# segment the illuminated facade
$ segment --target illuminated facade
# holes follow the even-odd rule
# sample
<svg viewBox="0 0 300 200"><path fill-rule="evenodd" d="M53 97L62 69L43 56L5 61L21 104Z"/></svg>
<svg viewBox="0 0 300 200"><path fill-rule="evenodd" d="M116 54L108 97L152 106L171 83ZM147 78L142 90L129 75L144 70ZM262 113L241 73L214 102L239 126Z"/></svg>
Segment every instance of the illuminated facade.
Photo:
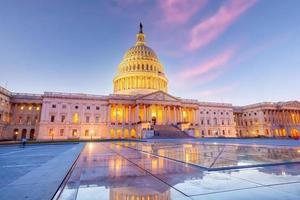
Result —
<svg viewBox="0 0 300 200"><path fill-rule="evenodd" d="M164 137L256 137L260 136L269 137L299 137L300 125L300 103L297 101L281 103L266 103L240 107L235 107L230 104L220 103L199 102L198 100L185 99L173 96L167 93L168 89L168 81L164 73L164 68L154 51L145 44L145 36L141 27L137 37L135 46L128 50L118 68L117 73L113 81L114 93L110 95L94 95L67 93L60 93L46 92L42 95L14 93L0 87L1 102L0 107L0 139L18 139L25 137L30 139L49 140L82 139L90 140L96 139L135 138Z"/></svg>

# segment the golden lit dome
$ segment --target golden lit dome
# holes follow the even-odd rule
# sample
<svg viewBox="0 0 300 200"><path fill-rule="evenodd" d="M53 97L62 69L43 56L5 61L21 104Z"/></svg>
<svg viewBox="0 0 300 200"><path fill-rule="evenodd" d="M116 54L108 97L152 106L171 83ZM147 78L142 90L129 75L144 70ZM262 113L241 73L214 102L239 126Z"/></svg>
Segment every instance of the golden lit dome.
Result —
<svg viewBox="0 0 300 200"><path fill-rule="evenodd" d="M119 65L117 74L113 81L114 85L114 94L125 94L129 95L140 94L144 94L152 92L159 90L167 92L168 82L167 78L165 77L163 65L159 61L157 56L153 50L150 47L146 46L145 40L145 36L142 29L142 24L140 24L140 32L136 36L136 42L135 46L131 47L125 54L123 59Z"/></svg>

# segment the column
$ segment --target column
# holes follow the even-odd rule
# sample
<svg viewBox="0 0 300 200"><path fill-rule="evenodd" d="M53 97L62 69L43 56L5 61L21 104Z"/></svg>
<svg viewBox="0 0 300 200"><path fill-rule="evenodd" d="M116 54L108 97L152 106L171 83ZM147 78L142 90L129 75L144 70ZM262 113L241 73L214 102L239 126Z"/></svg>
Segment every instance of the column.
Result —
<svg viewBox="0 0 300 200"><path fill-rule="evenodd" d="M171 116L170 111L170 106L168 106L168 124L170 124L170 123L171 119L170 121Z"/></svg>
<svg viewBox="0 0 300 200"><path fill-rule="evenodd" d="M179 107L179 118L180 122L183 122L183 120L182 117L183 119L182 114L182 109L183 108Z"/></svg>
<svg viewBox="0 0 300 200"><path fill-rule="evenodd" d="M193 124L197 123L196 122L196 113L195 109L192 109L193 113Z"/></svg>
<svg viewBox="0 0 300 200"><path fill-rule="evenodd" d="M144 103L143 110L143 121L147 121L146 118L147 114L146 116L146 105Z"/></svg>
<svg viewBox="0 0 300 200"><path fill-rule="evenodd" d="M128 116L128 120L129 124L133 123L131 121L131 105L129 105ZM130 131L130 130L129 129L129 131Z"/></svg>
<svg viewBox="0 0 300 200"><path fill-rule="evenodd" d="M125 114L124 109L124 105L122 105L122 125L124 125L125 121Z"/></svg>
<svg viewBox="0 0 300 200"><path fill-rule="evenodd" d="M149 120L151 124L152 121L152 105L149 105L148 110L149 108Z"/></svg>
<svg viewBox="0 0 300 200"><path fill-rule="evenodd" d="M116 103L115 108L115 123L118 123L118 105Z"/></svg>
<svg viewBox="0 0 300 200"><path fill-rule="evenodd" d="M164 120L165 115L164 110L164 105L161 105L162 111L162 124L165 124L165 118Z"/></svg>
<svg viewBox="0 0 300 200"><path fill-rule="evenodd" d="M136 107L136 114L135 112L136 115L135 120L136 124L139 120L139 104L137 104Z"/></svg>
<svg viewBox="0 0 300 200"><path fill-rule="evenodd" d="M175 110L177 110L175 106L174 105L173 111L174 109L174 122L176 125L177 121L177 111Z"/></svg>

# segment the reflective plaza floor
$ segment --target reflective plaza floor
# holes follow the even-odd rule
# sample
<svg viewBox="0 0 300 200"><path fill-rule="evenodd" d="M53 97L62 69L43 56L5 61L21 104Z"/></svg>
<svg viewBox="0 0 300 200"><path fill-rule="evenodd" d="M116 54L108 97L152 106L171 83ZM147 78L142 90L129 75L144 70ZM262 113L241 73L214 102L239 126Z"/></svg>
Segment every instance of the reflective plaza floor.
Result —
<svg viewBox="0 0 300 200"><path fill-rule="evenodd" d="M300 147L287 147L255 145L205 143L197 141L175 141L169 142L165 141L153 142L123 142L87 143L55 198L65 200L84 200L88 199L115 200L182 200L186 199L207 200L263 199L267 200L272 199L284 200L289 199L300 200Z"/></svg>

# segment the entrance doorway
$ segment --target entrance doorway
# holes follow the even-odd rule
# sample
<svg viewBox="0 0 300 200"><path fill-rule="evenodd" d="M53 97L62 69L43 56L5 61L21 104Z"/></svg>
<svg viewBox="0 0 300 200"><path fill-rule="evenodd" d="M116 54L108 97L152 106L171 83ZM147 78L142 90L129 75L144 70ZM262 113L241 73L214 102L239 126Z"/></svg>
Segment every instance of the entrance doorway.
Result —
<svg viewBox="0 0 300 200"><path fill-rule="evenodd" d="M298 130L294 128L291 130L291 137L295 139L299 139L299 137L300 135Z"/></svg>
<svg viewBox="0 0 300 200"><path fill-rule="evenodd" d="M153 116L152 119L152 124L155 125L156 125L156 116Z"/></svg>
<svg viewBox="0 0 300 200"><path fill-rule="evenodd" d="M26 138L27 130L25 129L22 130L21 139Z"/></svg>
<svg viewBox="0 0 300 200"><path fill-rule="evenodd" d="M34 138L35 129L31 129L30 132L30 140L33 140Z"/></svg>

